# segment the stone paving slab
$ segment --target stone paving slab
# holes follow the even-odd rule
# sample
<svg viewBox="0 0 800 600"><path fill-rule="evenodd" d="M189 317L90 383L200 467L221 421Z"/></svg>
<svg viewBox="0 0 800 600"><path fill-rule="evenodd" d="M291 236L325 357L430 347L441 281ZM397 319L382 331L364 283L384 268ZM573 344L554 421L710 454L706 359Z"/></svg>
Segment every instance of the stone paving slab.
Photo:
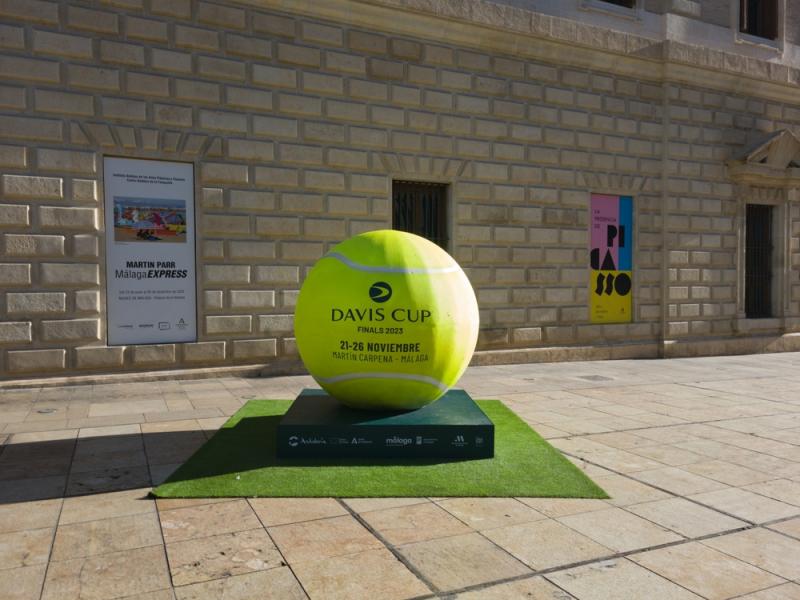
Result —
<svg viewBox="0 0 800 600"><path fill-rule="evenodd" d="M78 598L160 600L220 598L236 599L439 598L474 600L529 597L537 600L742 598L752 600L798 600L800 591L800 352L769 355L680 359L510 365L470 368L459 384L475 397L501 399L612 495L609 500L518 498L193 499L156 501L147 495L250 398L290 398L313 383L309 377L245 378L137 382L0 390L0 599Z"/></svg>

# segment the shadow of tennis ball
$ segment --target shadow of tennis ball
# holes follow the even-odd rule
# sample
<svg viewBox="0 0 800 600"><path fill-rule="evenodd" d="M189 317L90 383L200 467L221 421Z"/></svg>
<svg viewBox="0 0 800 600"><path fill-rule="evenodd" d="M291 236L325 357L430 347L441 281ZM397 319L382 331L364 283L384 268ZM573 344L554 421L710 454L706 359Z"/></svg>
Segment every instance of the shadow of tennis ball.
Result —
<svg viewBox="0 0 800 600"><path fill-rule="evenodd" d="M475 294L464 272L449 254L428 240L409 233L392 230L383 230L360 234L337 245L314 265L302 286L297 302L295 316L296 343L305 366L321 387L344 404L355 408L392 410L415 409L437 400L458 380L468 365L477 342L479 315Z"/></svg>

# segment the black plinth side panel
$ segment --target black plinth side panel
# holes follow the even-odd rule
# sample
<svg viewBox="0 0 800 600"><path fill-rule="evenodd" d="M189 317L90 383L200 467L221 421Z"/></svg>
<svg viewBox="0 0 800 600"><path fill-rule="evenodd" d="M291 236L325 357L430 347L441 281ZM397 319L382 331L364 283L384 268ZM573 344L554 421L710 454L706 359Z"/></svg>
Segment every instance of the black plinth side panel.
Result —
<svg viewBox="0 0 800 600"><path fill-rule="evenodd" d="M400 412L368 411L348 408L322 390L305 389L296 399L278 425L277 438L277 456L281 458L355 458L370 459L379 458L438 459L491 458L494 453L494 425L466 392L458 389L451 390L438 400L420 409Z"/></svg>

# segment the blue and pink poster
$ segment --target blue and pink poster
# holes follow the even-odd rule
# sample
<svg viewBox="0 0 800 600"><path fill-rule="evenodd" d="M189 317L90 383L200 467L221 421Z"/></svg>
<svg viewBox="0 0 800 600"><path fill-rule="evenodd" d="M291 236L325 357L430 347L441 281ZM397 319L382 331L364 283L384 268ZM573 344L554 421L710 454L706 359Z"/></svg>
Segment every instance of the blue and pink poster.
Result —
<svg viewBox="0 0 800 600"><path fill-rule="evenodd" d="M590 234L589 238L590 270L589 292L590 300L590 321L594 323L613 323L630 322L632 318L632 261L633 239L633 197L592 194L590 202Z"/></svg>

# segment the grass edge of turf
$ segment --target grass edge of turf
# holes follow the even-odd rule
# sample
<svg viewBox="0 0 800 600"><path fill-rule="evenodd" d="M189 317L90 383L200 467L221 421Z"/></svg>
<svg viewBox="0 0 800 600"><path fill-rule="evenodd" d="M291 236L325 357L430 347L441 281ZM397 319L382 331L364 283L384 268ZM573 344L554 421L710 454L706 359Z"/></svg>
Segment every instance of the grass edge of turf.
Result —
<svg viewBox="0 0 800 600"><path fill-rule="evenodd" d="M478 464L477 471L492 474L495 466L501 471L513 468L518 470L521 463L509 462L508 457L473 461L444 461L432 467L415 461L373 461L369 464L348 464L348 460L328 461L324 464L306 464L302 461L285 461L281 464L261 465L257 468L238 470L245 478L271 467L276 468L279 479L294 469L329 468L320 472L323 480L338 469L365 469L361 474L375 473L386 467L382 475L404 475L413 478L423 472L429 466L434 480L417 482L426 489L391 489L387 492L371 492L359 489L354 493L336 493L335 489L314 490L312 486L304 491L295 489L288 493L254 493L245 481L241 482L244 488L239 490L231 489L241 484L239 475L220 486L222 476L234 474L231 470L210 475L197 470L202 464L203 454L212 452L236 426L249 417L275 418L281 416L291 404L292 400L250 400L225 422L223 426L161 484L153 488L151 495L159 498L314 497L464 497L520 497L608 499L609 495L557 449L544 439L500 400L477 400L478 404L496 424L496 444L512 444L512 436L530 436L526 444L547 459L546 467L567 482L564 487L554 491L552 484L535 493L516 493L508 487L521 491L520 484L510 479L502 479L486 493L478 487L467 487L469 493L462 493L463 488L454 484L451 489L437 488L436 478L442 475L451 477L460 472L467 474ZM498 443L497 438L504 433L506 438ZM237 440L242 440L246 434L237 435ZM219 460L219 456L211 453L213 460ZM499 461L492 464L485 464L486 460ZM384 487L392 483L384 481ZM274 456L274 445L270 448Z"/></svg>

